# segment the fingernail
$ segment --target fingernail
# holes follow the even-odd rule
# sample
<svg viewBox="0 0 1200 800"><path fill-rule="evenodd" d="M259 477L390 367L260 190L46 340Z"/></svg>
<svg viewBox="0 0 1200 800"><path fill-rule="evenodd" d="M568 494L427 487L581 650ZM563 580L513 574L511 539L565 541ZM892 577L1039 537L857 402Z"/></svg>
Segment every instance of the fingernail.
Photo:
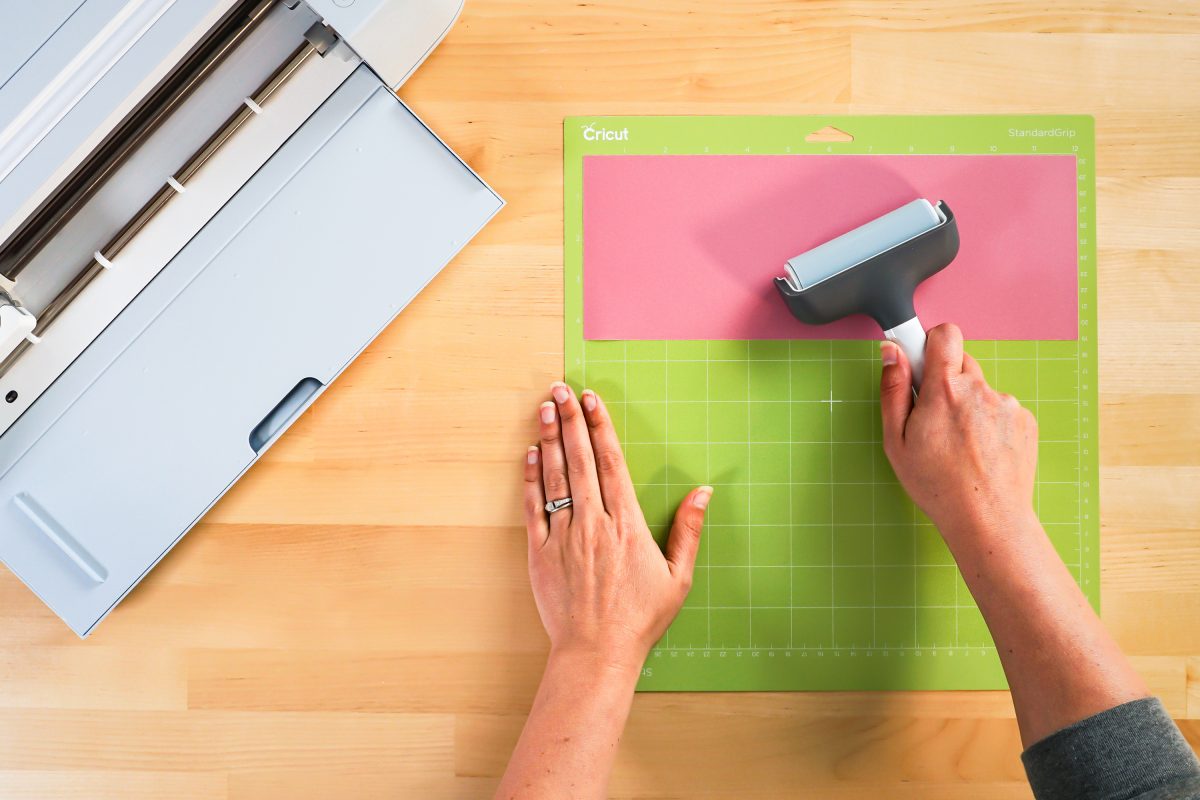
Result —
<svg viewBox="0 0 1200 800"><path fill-rule="evenodd" d="M555 418L555 407L553 403L547 402L540 406L539 414L541 422L545 424L549 424L553 422Z"/></svg>
<svg viewBox="0 0 1200 800"><path fill-rule="evenodd" d="M531 465L538 463L539 451L538 446L530 446L527 452L527 463Z"/></svg>
<svg viewBox="0 0 1200 800"><path fill-rule="evenodd" d="M595 410L597 406L597 397L593 391L589 389L583 392L581 396L582 405L586 411L591 412Z"/></svg>
<svg viewBox="0 0 1200 800"><path fill-rule="evenodd" d="M702 486L693 497L693 504L698 508L702 510L706 509L711 499L713 489L709 486Z"/></svg>
<svg viewBox="0 0 1200 800"><path fill-rule="evenodd" d="M560 404L567 402L570 394L568 387L564 384L560 382L552 383L552 394L556 402Z"/></svg>
<svg viewBox="0 0 1200 800"><path fill-rule="evenodd" d="M898 363L898 358L897 347L894 343L885 340L881 342L880 347L882 363L885 367Z"/></svg>

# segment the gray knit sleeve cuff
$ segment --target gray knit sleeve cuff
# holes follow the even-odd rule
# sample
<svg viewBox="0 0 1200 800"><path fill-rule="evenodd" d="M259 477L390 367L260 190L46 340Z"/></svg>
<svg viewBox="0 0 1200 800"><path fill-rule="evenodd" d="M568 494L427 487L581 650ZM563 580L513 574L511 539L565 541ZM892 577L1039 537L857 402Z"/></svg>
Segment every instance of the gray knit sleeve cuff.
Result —
<svg viewBox="0 0 1200 800"><path fill-rule="evenodd" d="M1073 724L1032 745L1021 756L1035 797L1039 800L1070 798L1074 800L1178 800L1200 798L1200 763L1157 698L1145 698L1120 705Z"/></svg>

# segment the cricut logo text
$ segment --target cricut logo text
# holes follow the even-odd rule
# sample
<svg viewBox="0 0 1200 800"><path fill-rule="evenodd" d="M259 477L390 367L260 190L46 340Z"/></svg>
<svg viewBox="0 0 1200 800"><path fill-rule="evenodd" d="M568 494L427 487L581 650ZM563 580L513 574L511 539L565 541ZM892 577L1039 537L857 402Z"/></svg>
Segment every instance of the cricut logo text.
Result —
<svg viewBox="0 0 1200 800"><path fill-rule="evenodd" d="M598 141L628 141L629 133L628 128L624 128L620 130L611 130L603 128L596 129L594 123L582 127L583 135L584 140L591 142Z"/></svg>

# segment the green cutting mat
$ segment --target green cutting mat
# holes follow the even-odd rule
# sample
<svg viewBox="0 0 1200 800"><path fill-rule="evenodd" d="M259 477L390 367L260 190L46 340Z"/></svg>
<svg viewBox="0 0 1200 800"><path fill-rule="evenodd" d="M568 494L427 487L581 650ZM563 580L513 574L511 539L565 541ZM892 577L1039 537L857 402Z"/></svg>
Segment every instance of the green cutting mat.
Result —
<svg viewBox="0 0 1200 800"><path fill-rule="evenodd" d="M1093 143L1093 119L1085 116L988 116L904 117L795 116L791 117L579 117L564 120L565 362L568 381L603 395L615 418L642 507L655 536L662 542L677 504L692 487L707 482L715 487L692 589L683 610L644 665L639 690L995 689L1006 685L988 630L939 534L900 488L880 447L878 343L869 341L584 341L582 319L582 157L607 154L948 154L1071 154L1077 156L1079 241L1079 341L968 341L993 387L1016 395L1038 418L1041 437L1035 503L1049 536L1094 606L1099 602L1099 552ZM805 135L829 125L853 132L853 143L806 143ZM583 130L630 131L623 141L586 141Z"/></svg>

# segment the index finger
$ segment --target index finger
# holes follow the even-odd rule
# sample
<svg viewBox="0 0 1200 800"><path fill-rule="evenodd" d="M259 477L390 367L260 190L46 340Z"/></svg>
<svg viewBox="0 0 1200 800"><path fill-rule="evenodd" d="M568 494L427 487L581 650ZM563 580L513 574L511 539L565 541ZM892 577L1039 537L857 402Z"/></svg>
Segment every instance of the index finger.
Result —
<svg viewBox="0 0 1200 800"><path fill-rule="evenodd" d="M960 329L952 323L943 323L928 331L925 355L925 384L931 383L930 378L943 380L956 377L962 373L964 368L964 360L963 339Z"/></svg>

